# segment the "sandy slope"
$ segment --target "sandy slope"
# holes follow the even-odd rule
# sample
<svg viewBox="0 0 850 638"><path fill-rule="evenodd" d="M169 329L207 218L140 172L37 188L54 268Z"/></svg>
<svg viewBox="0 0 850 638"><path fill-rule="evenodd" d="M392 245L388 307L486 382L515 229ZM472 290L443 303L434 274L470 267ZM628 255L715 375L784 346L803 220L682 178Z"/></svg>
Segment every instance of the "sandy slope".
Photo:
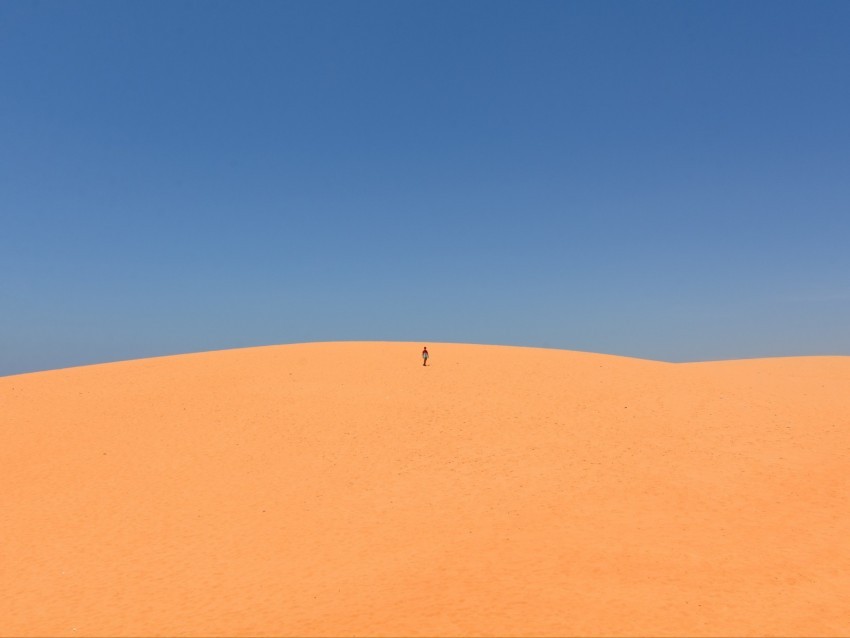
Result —
<svg viewBox="0 0 850 638"><path fill-rule="evenodd" d="M0 634L5 636L472 635L850 635L850 358L800 358L675 365L576 352L430 343L431 367L420 366L421 344L337 343L281 346L143 360L0 378Z"/></svg>

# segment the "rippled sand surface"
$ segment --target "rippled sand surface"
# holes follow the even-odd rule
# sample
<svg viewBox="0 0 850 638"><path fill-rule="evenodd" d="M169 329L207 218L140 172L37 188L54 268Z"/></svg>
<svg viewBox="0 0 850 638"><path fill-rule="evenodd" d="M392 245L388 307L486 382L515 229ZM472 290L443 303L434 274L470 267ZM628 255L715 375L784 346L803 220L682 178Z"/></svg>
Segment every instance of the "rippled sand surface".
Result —
<svg viewBox="0 0 850 638"><path fill-rule="evenodd" d="M568 351L431 343L429 367L421 366L420 343L321 343L235 350L141 360L0 378L0 636L757 636L850 636L850 357L824 357L671 364Z"/></svg>

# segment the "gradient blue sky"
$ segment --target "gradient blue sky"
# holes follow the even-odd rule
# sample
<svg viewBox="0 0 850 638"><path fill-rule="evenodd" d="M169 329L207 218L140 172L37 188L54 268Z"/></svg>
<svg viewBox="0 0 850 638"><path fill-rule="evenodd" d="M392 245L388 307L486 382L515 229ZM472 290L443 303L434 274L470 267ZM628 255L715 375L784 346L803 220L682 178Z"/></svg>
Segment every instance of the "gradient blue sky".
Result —
<svg viewBox="0 0 850 638"><path fill-rule="evenodd" d="M0 2L0 374L193 351L305 341L370 340L449 341L544 346L674 361L850 352L850 2L152 2Z"/></svg>

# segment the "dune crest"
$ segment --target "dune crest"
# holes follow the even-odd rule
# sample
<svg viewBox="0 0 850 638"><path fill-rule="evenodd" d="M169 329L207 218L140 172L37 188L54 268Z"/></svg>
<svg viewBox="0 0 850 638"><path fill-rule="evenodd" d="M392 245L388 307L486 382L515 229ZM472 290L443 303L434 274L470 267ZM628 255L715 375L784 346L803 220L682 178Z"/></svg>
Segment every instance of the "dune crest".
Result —
<svg viewBox="0 0 850 638"><path fill-rule="evenodd" d="M674 364L558 350L452 344L342 342L253 348L123 362L0 378L2 445L0 636L416 636L850 635L850 534L850 357L816 357ZM426 368L418 357L423 344L432 355Z"/></svg>

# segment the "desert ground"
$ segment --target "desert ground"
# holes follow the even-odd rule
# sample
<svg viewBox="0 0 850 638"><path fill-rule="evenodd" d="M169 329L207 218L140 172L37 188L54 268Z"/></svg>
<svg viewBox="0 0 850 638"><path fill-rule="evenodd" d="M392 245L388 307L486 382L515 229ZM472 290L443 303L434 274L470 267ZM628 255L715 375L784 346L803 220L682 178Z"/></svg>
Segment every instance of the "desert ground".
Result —
<svg viewBox="0 0 850 638"><path fill-rule="evenodd" d="M678 364L548 349L428 343L340 342L263 347L111 363L0 378L0 636L850 636L850 357L807 357ZM430 347L429 367L421 366L421 346Z"/></svg>

